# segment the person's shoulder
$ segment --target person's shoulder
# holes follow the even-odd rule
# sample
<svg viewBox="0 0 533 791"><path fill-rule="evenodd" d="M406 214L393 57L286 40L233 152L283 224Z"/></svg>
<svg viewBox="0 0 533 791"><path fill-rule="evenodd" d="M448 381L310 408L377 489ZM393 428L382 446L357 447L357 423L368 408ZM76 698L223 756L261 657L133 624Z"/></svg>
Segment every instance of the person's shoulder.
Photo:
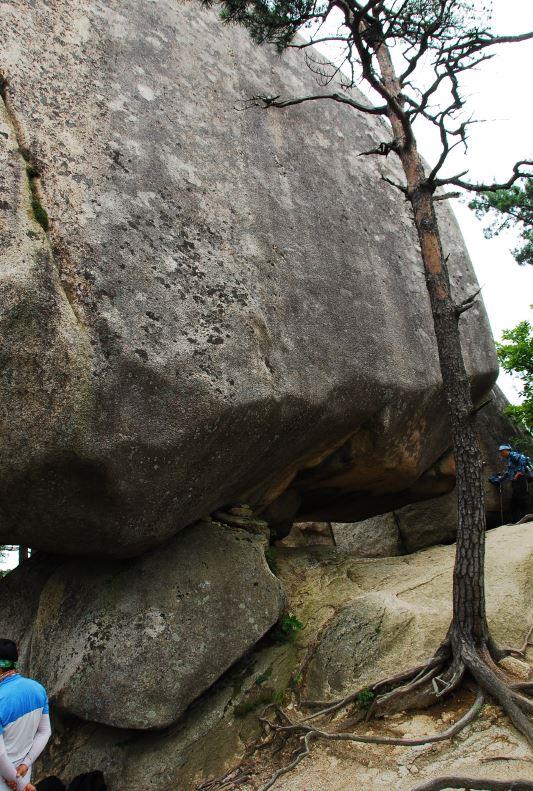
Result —
<svg viewBox="0 0 533 791"><path fill-rule="evenodd" d="M20 678L21 681L27 689L31 689L34 693L39 694L46 698L47 694L44 687L41 683L34 679L22 676Z"/></svg>

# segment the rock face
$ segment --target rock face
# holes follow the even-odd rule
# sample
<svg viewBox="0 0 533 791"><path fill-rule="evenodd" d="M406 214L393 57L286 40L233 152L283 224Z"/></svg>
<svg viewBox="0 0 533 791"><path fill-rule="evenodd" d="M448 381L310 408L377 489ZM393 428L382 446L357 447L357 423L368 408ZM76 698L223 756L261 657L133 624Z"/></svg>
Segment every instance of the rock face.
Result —
<svg viewBox="0 0 533 791"><path fill-rule="evenodd" d="M87 720L125 728L144 729L161 728L177 721L188 705L216 681L228 667L243 656L280 617L284 599L280 583L268 569L259 540L244 532L209 523L185 530L167 545L136 560L87 563L77 560L66 562L51 574L37 600L31 622L25 612L19 629L4 634L21 640L23 650L31 633L31 651L23 651L24 669L45 684L52 702L60 709ZM32 591L42 575L42 568L29 564L13 574Z"/></svg>
<svg viewBox="0 0 533 791"><path fill-rule="evenodd" d="M364 518L431 494L424 477L449 445L432 324L417 243L404 201L380 177L400 178L397 162L356 156L382 140L385 130L377 121L331 105L299 107L287 112L234 111L239 100L262 91L297 95L317 87L295 53L280 58L269 48L256 48L242 30L223 28L213 13L181 2L59 0L53 5L16 0L6 6L1 34L3 185L6 240L0 278L2 348L0 482L0 540L71 554L135 555L155 546L203 515L233 502L249 502L258 510L272 504L293 481L291 517L345 521ZM493 347L484 310L477 305L462 318L465 353L476 400L488 390L496 374ZM460 300L478 288L450 210L442 206L440 222L450 263L454 294Z"/></svg>
<svg viewBox="0 0 533 791"><path fill-rule="evenodd" d="M259 735L257 715L265 704L284 697L287 703L297 688L303 699L319 694L334 697L427 658L434 651L445 634L451 614L451 586L454 546L435 547L413 555L382 559L356 559L332 547L278 549L279 575L289 595L288 607L304 626L293 642L262 644L188 710L179 723L161 733L137 733L58 717L55 742L42 767L42 774L57 773L67 779L96 766L104 770L110 790L176 788L182 791L193 791L202 780L219 775L239 762L247 743ZM343 788L411 789L414 781L408 773L404 778L407 755L428 772L434 767L462 767L487 751L473 748L482 744L490 746L489 753L504 754L529 755L525 741L492 706L486 706L476 724L463 732L460 740L409 751L403 746L390 755L384 747L349 748L352 772L344 787L317 773L297 784L298 773L286 776L294 790ZM533 558L533 532L529 525L504 527L487 533L487 563L488 618L495 639L504 644L518 645L523 641L533 603L531 565ZM388 721L387 725L400 735L441 731L461 715L471 700L455 708L449 701L437 712ZM475 775L494 776L501 764L481 764ZM247 791L260 785L258 781L242 786ZM383 772L379 774L379 760L385 761ZM344 763L338 763L337 772L343 771ZM383 726L378 723L376 732L383 733Z"/></svg>
<svg viewBox="0 0 533 791"><path fill-rule="evenodd" d="M354 523L332 523L332 528L335 544L338 548L362 557L386 557L404 554L399 527L393 512Z"/></svg>
<svg viewBox="0 0 533 791"><path fill-rule="evenodd" d="M413 552L438 544L454 542L457 530L457 499L455 490L450 493L433 499L406 506L394 512L403 544L407 552Z"/></svg>
<svg viewBox="0 0 533 791"><path fill-rule="evenodd" d="M24 562L0 580L0 588L2 595L2 610L1 627L2 637L13 640L17 643L19 649L21 670L25 673L29 672L29 660L32 630L42 591L51 575L64 562L64 558L36 554Z"/></svg>

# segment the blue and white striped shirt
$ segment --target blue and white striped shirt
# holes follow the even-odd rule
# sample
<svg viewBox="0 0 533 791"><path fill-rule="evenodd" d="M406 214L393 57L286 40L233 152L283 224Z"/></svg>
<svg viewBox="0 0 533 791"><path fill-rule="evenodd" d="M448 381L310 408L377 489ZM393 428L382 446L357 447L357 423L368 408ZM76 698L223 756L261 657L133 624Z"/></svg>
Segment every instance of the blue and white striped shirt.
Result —
<svg viewBox="0 0 533 791"><path fill-rule="evenodd" d="M18 673L5 677L0 683L0 790L5 785L1 779L14 780L15 767L23 763L30 767L44 748L50 735L49 712L48 698L44 687L34 680L23 677ZM24 779L19 778L18 788L24 788L29 781L29 772Z"/></svg>

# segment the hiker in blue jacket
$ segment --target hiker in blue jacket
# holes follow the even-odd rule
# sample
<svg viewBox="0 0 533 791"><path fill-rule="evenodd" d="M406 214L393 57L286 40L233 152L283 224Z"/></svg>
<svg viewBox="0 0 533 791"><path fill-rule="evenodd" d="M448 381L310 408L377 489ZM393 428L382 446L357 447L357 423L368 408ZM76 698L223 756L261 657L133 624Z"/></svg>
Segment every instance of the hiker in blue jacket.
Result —
<svg viewBox="0 0 533 791"><path fill-rule="evenodd" d="M526 515L528 504L528 478L530 473L533 468L533 462L528 456L512 449L510 445L506 444L502 444L499 448L500 455L507 460L507 469L505 473L493 476L489 479L492 484L500 486L506 479L511 481L512 494L510 506L512 520L516 522Z"/></svg>
<svg viewBox="0 0 533 791"><path fill-rule="evenodd" d="M18 652L15 642L7 639L0 639L0 791L36 791L31 782L32 767L46 745L51 735L47 694L45 690L38 682L22 676L17 672Z"/></svg>

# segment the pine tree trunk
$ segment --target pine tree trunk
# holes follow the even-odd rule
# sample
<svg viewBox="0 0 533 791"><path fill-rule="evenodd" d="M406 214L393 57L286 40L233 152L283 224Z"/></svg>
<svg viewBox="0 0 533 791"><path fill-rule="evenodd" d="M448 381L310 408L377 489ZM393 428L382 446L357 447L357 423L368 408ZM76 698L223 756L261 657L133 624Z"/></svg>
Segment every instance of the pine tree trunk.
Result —
<svg viewBox="0 0 533 791"><path fill-rule="evenodd" d="M410 201L413 207L415 222L421 246L427 287L430 297L444 390L448 406L456 467L458 519L456 554L453 581L453 613L452 640L471 641L481 648L488 636L485 611L484 574L485 513L481 454L474 427L474 411L469 384L461 349L458 318L451 294L448 273L442 250L432 197L428 191L418 184L410 188ZM410 171L413 160L417 170L423 169L416 149L406 151L405 156L409 161L405 169Z"/></svg>
<svg viewBox="0 0 533 791"><path fill-rule="evenodd" d="M461 645L467 644L481 650L489 636L485 608L484 575L485 512L481 454L474 427L474 412L469 381L465 368L460 341L459 318L452 298L446 261L443 253L435 211L432 189L428 184L413 133L406 129L399 115L392 108L389 112L397 152L401 160L407 183L407 197L412 207L421 250L427 288L429 293L444 389L448 408L456 467L456 479L458 526L453 584L453 619L449 635L455 655L461 656ZM383 45L378 51L378 59L386 87L401 108L400 90L388 49Z"/></svg>

